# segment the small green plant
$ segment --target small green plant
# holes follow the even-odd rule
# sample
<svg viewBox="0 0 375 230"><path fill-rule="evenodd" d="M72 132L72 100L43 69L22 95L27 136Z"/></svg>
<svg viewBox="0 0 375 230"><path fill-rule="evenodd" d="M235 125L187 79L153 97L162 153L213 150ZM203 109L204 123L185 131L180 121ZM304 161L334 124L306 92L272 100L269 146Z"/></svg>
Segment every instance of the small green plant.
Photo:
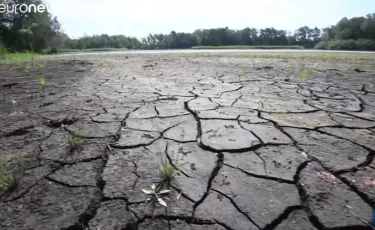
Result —
<svg viewBox="0 0 375 230"><path fill-rule="evenodd" d="M246 71L244 70L246 69L240 69L238 72L238 76L244 76Z"/></svg>
<svg viewBox="0 0 375 230"><path fill-rule="evenodd" d="M241 83L241 77L245 75L246 71L245 69L239 69L238 74L239 80Z"/></svg>
<svg viewBox="0 0 375 230"><path fill-rule="evenodd" d="M72 153L75 150L80 149L86 141L86 137L82 136L83 135L71 134L69 132L68 137L68 142L70 150Z"/></svg>
<svg viewBox="0 0 375 230"><path fill-rule="evenodd" d="M311 73L312 72L310 68L306 67L302 67L300 71L300 78L303 82L304 81L308 78Z"/></svg>
<svg viewBox="0 0 375 230"><path fill-rule="evenodd" d="M146 195L150 195L152 197L147 200L147 201L156 200L160 203L159 204L165 207L167 207L167 203L161 197L166 195L170 193L172 191L168 190L164 190L158 191L154 183L149 190L143 189L142 190Z"/></svg>
<svg viewBox="0 0 375 230"><path fill-rule="evenodd" d="M20 177L18 174L9 172L7 170L0 168L0 193L5 193L10 192L17 188L17 187L19 183Z"/></svg>
<svg viewBox="0 0 375 230"><path fill-rule="evenodd" d="M30 69L31 69L31 65L28 61L26 64L25 62L25 70L28 74Z"/></svg>
<svg viewBox="0 0 375 230"><path fill-rule="evenodd" d="M15 111L15 107L17 103L18 102L14 99L12 99L11 102L13 106L13 114Z"/></svg>
<svg viewBox="0 0 375 230"><path fill-rule="evenodd" d="M70 59L70 62L74 64L77 60L76 56L72 56Z"/></svg>
<svg viewBox="0 0 375 230"><path fill-rule="evenodd" d="M169 158L162 158L159 169L160 173L161 181L158 182L157 187L154 183L149 190L143 189L141 190L146 194L152 197L145 202L152 201L152 205L153 209L152 212L154 216L155 205L157 201L160 205L161 205L167 208L167 204L166 201L161 197L169 195L171 191L170 189L172 181L173 182L175 182L176 187L178 185L176 181L176 176L178 176L182 173L181 165L178 165L178 157L177 157L175 162L173 165ZM182 193L175 198L178 200Z"/></svg>
<svg viewBox="0 0 375 230"><path fill-rule="evenodd" d="M44 65L40 58L38 58L34 61L34 65L33 66L35 70L40 70L44 68Z"/></svg>
<svg viewBox="0 0 375 230"><path fill-rule="evenodd" d="M42 95L44 98L45 94L45 89L47 81L45 77L44 76L40 76L39 81L42 91Z"/></svg>

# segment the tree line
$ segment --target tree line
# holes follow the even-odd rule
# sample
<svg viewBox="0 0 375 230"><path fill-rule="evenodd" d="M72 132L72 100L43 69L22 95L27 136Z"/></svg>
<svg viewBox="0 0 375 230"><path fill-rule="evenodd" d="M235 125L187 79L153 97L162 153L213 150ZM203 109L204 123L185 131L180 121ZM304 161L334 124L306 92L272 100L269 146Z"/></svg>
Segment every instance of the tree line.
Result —
<svg viewBox="0 0 375 230"><path fill-rule="evenodd" d="M364 50L375 50L375 14L369 14L365 17L343 18L335 25L321 29L316 27L312 28L307 26L301 27L293 32L271 28L258 29L248 27L241 30L234 30L227 27L210 29L201 29L197 30L192 33L180 33L173 31L168 34L150 34L146 37L140 39L122 35L115 35L111 36L106 34L80 37L75 39L71 38L62 31L59 21L48 12L40 13L28 12L24 13L16 12L7 12L5 13L0 13L0 39L2 44L10 51L56 52L62 49L83 49L106 48L151 49L184 49L199 46L234 46L238 45L245 46L302 46L306 48L329 49ZM12 5L13 4L42 4L42 0L0 0L0 4Z"/></svg>
<svg viewBox="0 0 375 230"><path fill-rule="evenodd" d="M262 29L258 30L254 28L246 28L242 30L234 30L227 28L207 29L197 30L192 33L178 33L173 31L169 34L150 34L146 37L140 40L134 37L128 37L121 35L110 36L105 34L90 36L86 36L76 39L67 39L64 46L74 49L107 48L151 49L185 49L197 46L233 46L237 45L254 46L281 46L286 45L290 46L299 45L311 48L320 41L321 34L321 30L317 28L302 27L297 30L295 34L291 34L284 30L279 30L272 28Z"/></svg>
<svg viewBox="0 0 375 230"><path fill-rule="evenodd" d="M140 40L134 37L129 37L122 35L118 35L110 36L106 34L101 34L103 35L84 36L78 39L69 39L69 38L64 40L64 47L72 49L83 49L106 48L122 48L135 49L146 48L140 41Z"/></svg>
<svg viewBox="0 0 375 230"><path fill-rule="evenodd" d="M241 30L235 30L227 28L203 29L197 30L192 33L178 33L174 31L168 34L150 34L146 37L139 40L135 38L120 35L114 36L103 35L87 36L77 39L69 40L69 48L119 48L142 49L185 49L197 46L234 46L238 45L245 46L302 46L306 48L348 50L375 50L375 14L369 14L365 17L343 18L337 24L326 28L320 29L316 27L312 28L307 26L301 27L292 33L285 30L278 30L274 28L257 29L248 27Z"/></svg>

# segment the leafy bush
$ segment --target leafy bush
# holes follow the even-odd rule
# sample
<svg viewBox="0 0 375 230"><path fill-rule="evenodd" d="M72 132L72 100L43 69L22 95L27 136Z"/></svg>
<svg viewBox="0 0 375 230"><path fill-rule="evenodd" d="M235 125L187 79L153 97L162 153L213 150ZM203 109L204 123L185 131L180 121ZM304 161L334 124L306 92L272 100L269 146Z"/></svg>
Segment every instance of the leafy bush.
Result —
<svg viewBox="0 0 375 230"><path fill-rule="evenodd" d="M319 42L315 47L315 49L339 50L375 50L375 40L363 39L356 40L350 39L348 40L343 40L323 41Z"/></svg>
<svg viewBox="0 0 375 230"><path fill-rule="evenodd" d="M357 41L357 48L360 50L375 50L375 40L364 39L360 39L358 40Z"/></svg>
<svg viewBox="0 0 375 230"><path fill-rule="evenodd" d="M7 51L3 43L1 41L0 43L0 59L6 59Z"/></svg>
<svg viewBox="0 0 375 230"><path fill-rule="evenodd" d="M193 49L304 49L304 47L303 46L295 45L261 45L255 46L237 45L233 45L231 46L194 46L190 48Z"/></svg>
<svg viewBox="0 0 375 230"><path fill-rule="evenodd" d="M328 46L330 42L328 41L321 41L315 45L314 49L319 49L323 50L328 49Z"/></svg>

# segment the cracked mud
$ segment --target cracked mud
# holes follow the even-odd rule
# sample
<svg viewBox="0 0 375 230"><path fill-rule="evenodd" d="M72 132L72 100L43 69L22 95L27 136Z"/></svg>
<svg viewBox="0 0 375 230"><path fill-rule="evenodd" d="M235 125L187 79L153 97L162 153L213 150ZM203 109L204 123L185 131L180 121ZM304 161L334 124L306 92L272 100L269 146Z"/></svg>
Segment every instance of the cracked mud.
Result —
<svg viewBox="0 0 375 230"><path fill-rule="evenodd" d="M353 71L361 64L347 61L292 60L260 59L252 65L250 58L222 56L218 57L175 57L151 55L134 55L127 58L120 55L103 55L99 56L82 56L80 60L48 60L44 71L48 81L44 98L40 96L37 71L25 72L21 68L9 65L1 65L0 103L0 165L9 170L17 169L23 173L15 190L0 193L0 229L10 230L19 229L91 229L205 229L274 230L327 229L344 230L370 229L372 207L375 206L375 165L373 161L375 150L375 70L370 63L361 63L367 72L360 73ZM161 181L159 170L161 159L166 159L181 169L166 198L167 208L151 201L142 191ZM76 151L70 151L67 139L68 134L84 135L87 141ZM299 79L300 62L311 66L318 62L314 71L304 82ZM239 68L247 69L243 77L237 75ZM334 65L340 74L330 72Z"/></svg>

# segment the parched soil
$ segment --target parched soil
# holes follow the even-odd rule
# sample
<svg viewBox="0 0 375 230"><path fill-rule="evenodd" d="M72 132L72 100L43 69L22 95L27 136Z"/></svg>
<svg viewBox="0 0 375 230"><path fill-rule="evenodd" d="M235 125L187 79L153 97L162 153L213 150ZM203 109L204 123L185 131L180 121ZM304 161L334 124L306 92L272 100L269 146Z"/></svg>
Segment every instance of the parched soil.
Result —
<svg viewBox="0 0 375 230"><path fill-rule="evenodd" d="M26 71L22 67L6 64L0 65L0 165L10 171L22 172L17 188L0 194L0 229L8 230L79 229L101 230L108 229L196 229L213 230L221 229L258 230L369 229L375 200L375 165L373 161L375 150L375 65L371 62L268 59L255 59L232 56L187 57L151 55L92 55L74 59L49 60L43 69ZM172 180L170 195L163 197L167 204L165 208L141 190L161 183L159 168L162 159L169 160L183 171ZM69 151L68 133L86 136L86 143L75 151ZM313 71L305 81L300 79L301 66L312 66ZM43 74L47 79L47 87L42 98L38 74Z"/></svg>

